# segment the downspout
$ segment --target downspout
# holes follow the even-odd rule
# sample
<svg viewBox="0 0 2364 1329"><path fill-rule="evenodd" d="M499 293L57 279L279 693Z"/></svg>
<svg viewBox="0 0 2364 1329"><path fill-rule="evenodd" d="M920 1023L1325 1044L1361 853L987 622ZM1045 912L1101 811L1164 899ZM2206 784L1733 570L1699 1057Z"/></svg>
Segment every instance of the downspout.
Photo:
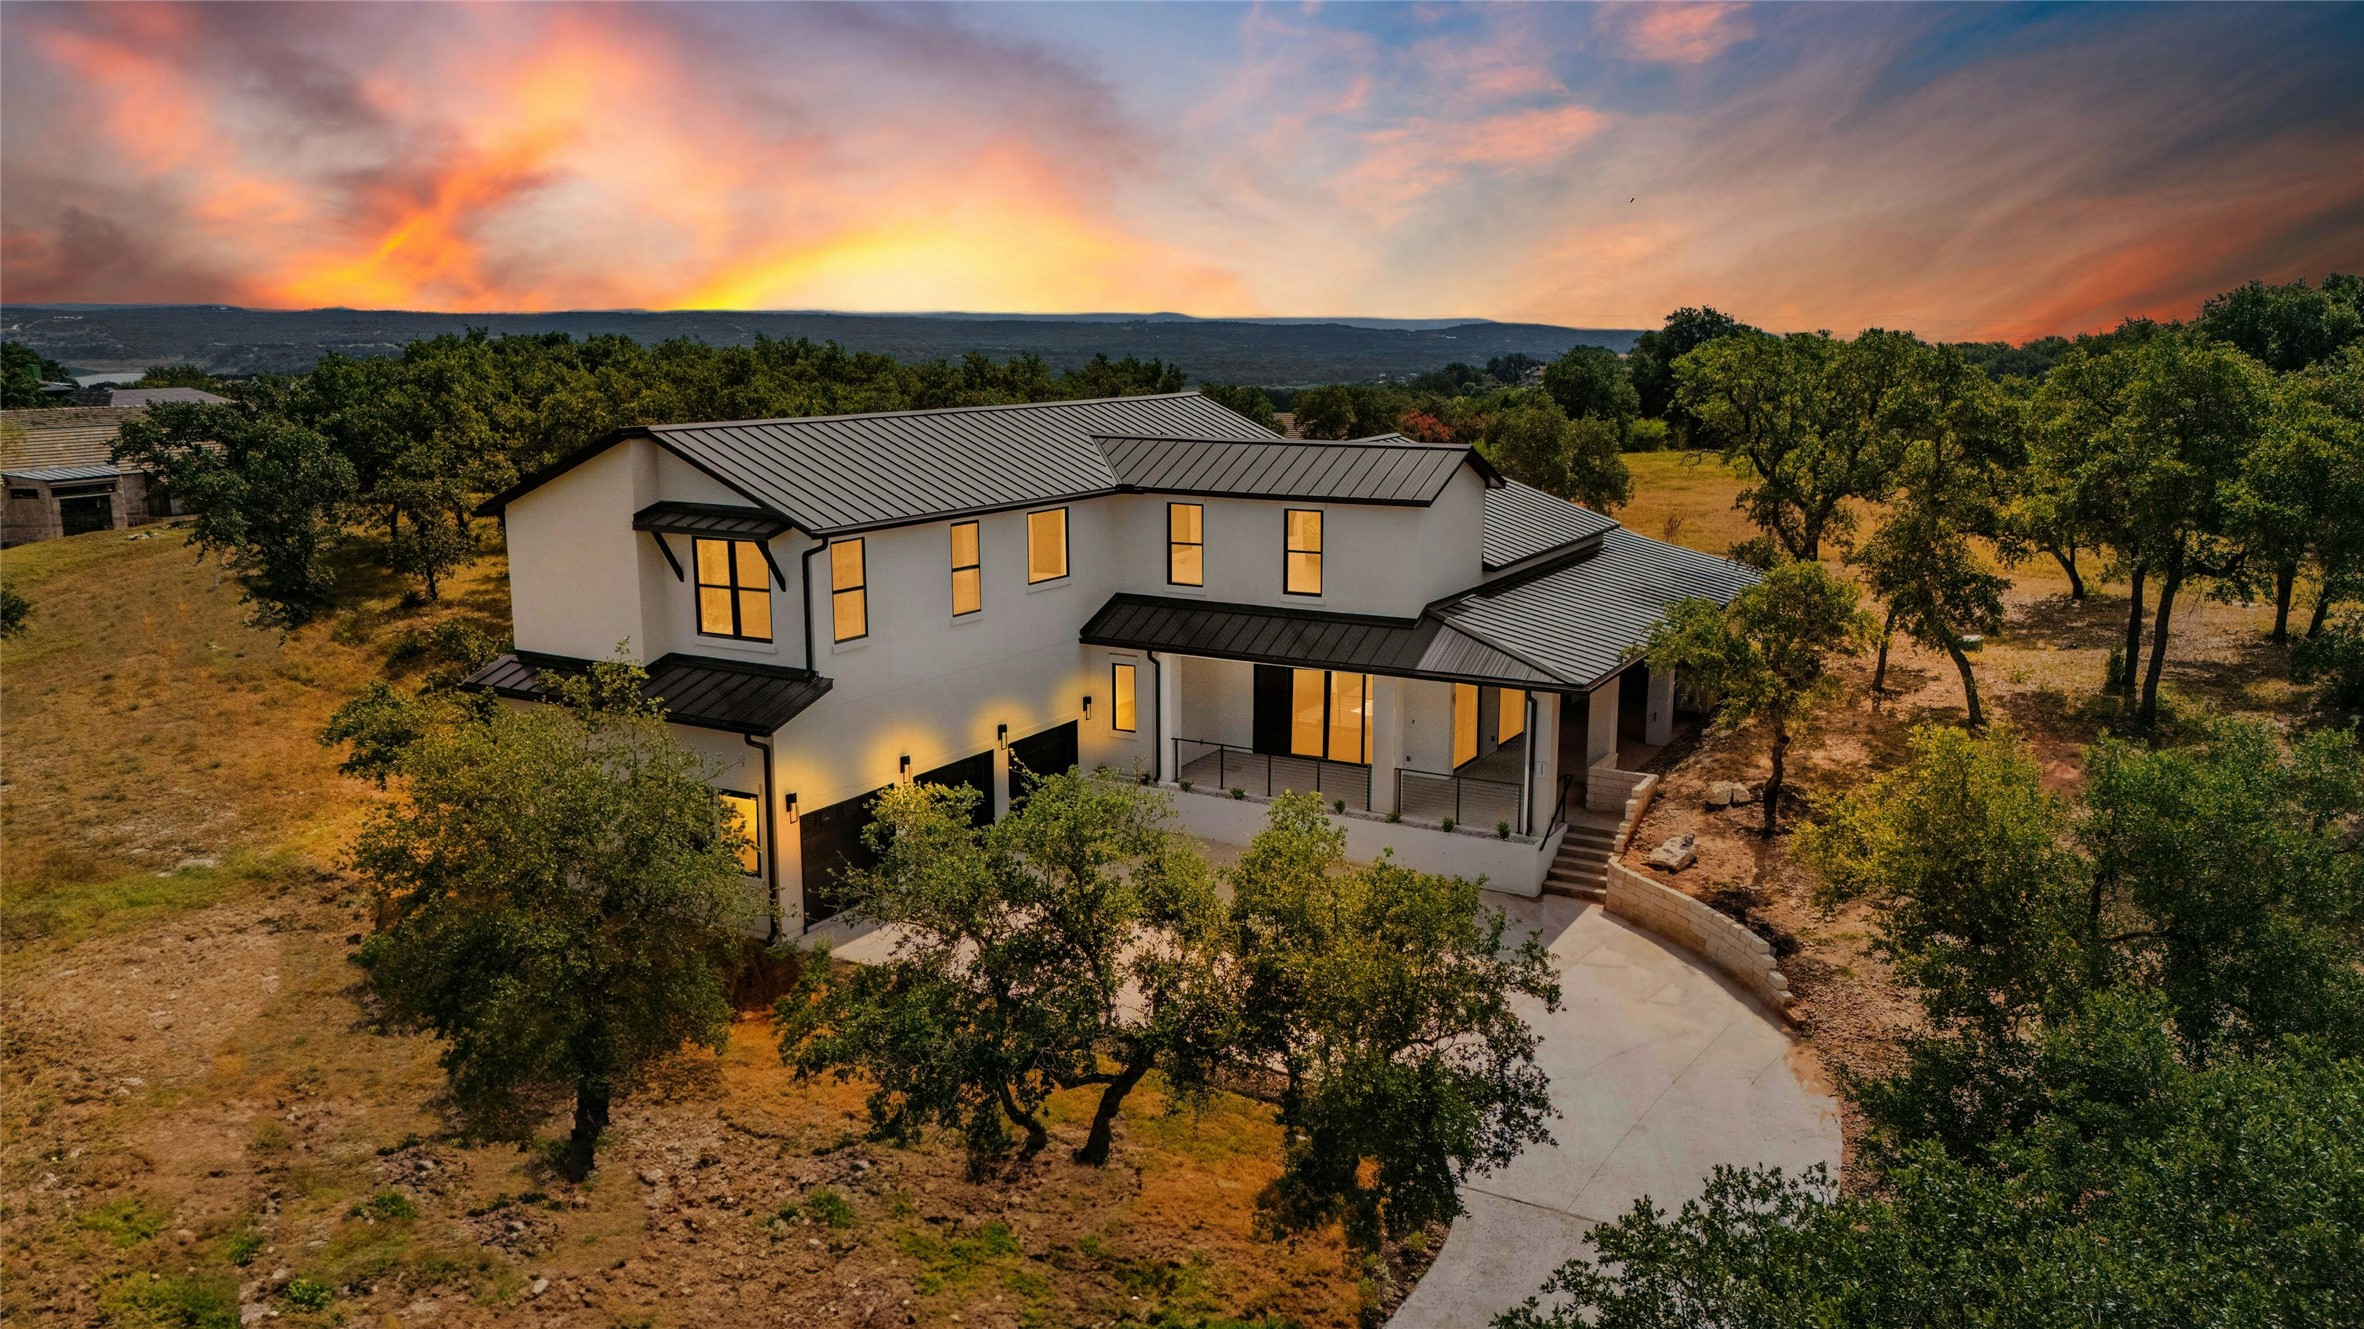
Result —
<svg viewBox="0 0 2364 1329"><path fill-rule="evenodd" d="M815 632L812 618L811 591L812 580L811 557L826 548L829 542L816 536L816 543L804 552L802 558L800 585L803 609L802 626L807 672L816 673Z"/></svg>
<svg viewBox="0 0 2364 1329"><path fill-rule="evenodd" d="M1162 663L1156 652L1144 650L1145 657L1153 666L1153 675L1156 680L1156 708L1153 714L1152 739L1152 777L1163 777L1164 738L1162 728L1164 677Z"/></svg>
<svg viewBox="0 0 2364 1329"><path fill-rule="evenodd" d="M780 939L782 929L777 866L777 844L780 822L774 794L771 741L748 733L742 739L763 754L763 813L758 825L759 832L765 832L763 840L768 922L767 943L776 944Z"/></svg>

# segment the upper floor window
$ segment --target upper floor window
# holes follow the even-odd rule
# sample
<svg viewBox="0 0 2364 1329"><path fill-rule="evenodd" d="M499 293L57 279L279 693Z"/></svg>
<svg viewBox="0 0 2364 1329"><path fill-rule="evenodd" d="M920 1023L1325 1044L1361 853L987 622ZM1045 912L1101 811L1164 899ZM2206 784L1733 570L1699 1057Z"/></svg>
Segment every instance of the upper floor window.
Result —
<svg viewBox="0 0 2364 1329"><path fill-rule="evenodd" d="M1169 584L1187 586L1203 586L1203 505L1191 503L1169 503Z"/></svg>
<svg viewBox="0 0 2364 1329"><path fill-rule="evenodd" d="M1323 589L1323 513L1317 510L1287 510L1285 514L1286 532L1284 591L1289 594L1320 595Z"/></svg>
<svg viewBox="0 0 2364 1329"><path fill-rule="evenodd" d="M693 551L697 577L698 629L701 634L767 642L772 640L771 603L767 575L768 566L760 546L755 542L696 538Z"/></svg>
<svg viewBox="0 0 2364 1329"><path fill-rule="evenodd" d="M978 522L957 522L950 526L951 584L953 615L960 616L978 612L982 606L980 542Z"/></svg>
<svg viewBox="0 0 2364 1329"><path fill-rule="evenodd" d="M1033 584L1060 579L1069 575L1069 562L1067 508L1057 508L1028 514L1027 521L1028 548L1028 583Z"/></svg>
<svg viewBox="0 0 2364 1329"><path fill-rule="evenodd" d="M1114 731L1137 732L1137 681L1136 666L1130 663L1118 662L1112 664L1111 692L1112 696L1111 718Z"/></svg>
<svg viewBox="0 0 2364 1329"><path fill-rule="evenodd" d="M867 636L867 611L865 542L861 537L833 542L830 546L834 640L842 642Z"/></svg>

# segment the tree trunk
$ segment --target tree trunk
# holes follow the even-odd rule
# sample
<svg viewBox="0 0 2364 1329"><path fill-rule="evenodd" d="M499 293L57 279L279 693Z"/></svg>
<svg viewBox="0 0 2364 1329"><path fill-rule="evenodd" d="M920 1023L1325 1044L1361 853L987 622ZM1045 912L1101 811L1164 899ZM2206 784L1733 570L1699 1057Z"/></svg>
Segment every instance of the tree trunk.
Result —
<svg viewBox="0 0 2364 1329"><path fill-rule="evenodd" d="M1966 726L1973 734L1983 729L1984 722L1980 698L1971 663L1958 638L1948 631L1946 647L1962 679L1966 703Z"/></svg>
<svg viewBox="0 0 2364 1329"><path fill-rule="evenodd" d="M2073 545L2065 548L2055 548L2050 550L2069 581L2072 601L2081 602L2086 599L2087 591L2076 558L2076 551Z"/></svg>
<svg viewBox="0 0 2364 1329"><path fill-rule="evenodd" d="M1031 1160L1047 1145L1047 1131L1040 1119L1021 1108L1006 1085L997 1086L997 1097L1006 1116L1025 1131L1025 1143L1020 1150L1019 1157L1020 1162Z"/></svg>
<svg viewBox="0 0 2364 1329"><path fill-rule="evenodd" d="M2140 707L2137 713L2138 724L2147 727L2156 722L2157 692L2163 668L2171 621L2172 606L2183 576L2181 557L2177 557L2169 563L2160 594L2155 624L2152 633L2149 664L2143 682Z"/></svg>
<svg viewBox="0 0 2364 1329"><path fill-rule="evenodd" d="M573 1126L568 1142L563 1173L570 1182L580 1183L587 1178L592 1168L596 1144L609 1122L611 1094L609 1086L601 1080L578 1081Z"/></svg>
<svg viewBox="0 0 2364 1329"><path fill-rule="evenodd" d="M2307 636L2313 638L2319 635L2324 629L2327 619L2327 613L2332 599L2329 574L2327 570L2324 583L2319 590L2311 613Z"/></svg>
<svg viewBox="0 0 2364 1329"><path fill-rule="evenodd" d="M1897 609L1892 603L1888 609L1885 621L1881 630L1874 677L1870 688L1875 695L1883 694L1890 644L1897 616Z"/></svg>
<svg viewBox="0 0 2364 1329"><path fill-rule="evenodd" d="M1099 1103L1085 1144L1074 1153L1075 1161L1095 1166L1105 1165L1111 1152L1113 1123L1124 1098L1153 1066L1155 1057L1149 1049L1136 1049L1133 1057L1105 1088Z"/></svg>
<svg viewBox="0 0 2364 1329"><path fill-rule="evenodd" d="M2288 641L2288 627L2297 567L2294 561L2278 566L2276 570L2276 612L2274 625L2270 639L2278 644Z"/></svg>
<svg viewBox="0 0 2364 1329"><path fill-rule="evenodd" d="M1785 716L1777 714L1772 718L1771 766L1769 777L1763 791L1763 836L1769 840L1776 834L1777 810L1784 783L1786 752L1790 742Z"/></svg>
<svg viewBox="0 0 2364 1329"><path fill-rule="evenodd" d="M2138 561L2132 568L2130 576L2130 606L2126 634L2123 672L2119 684L2120 696L2131 703L2135 695L2135 682L2138 672L2137 666L2141 656L2144 607L2144 586L2147 568Z"/></svg>

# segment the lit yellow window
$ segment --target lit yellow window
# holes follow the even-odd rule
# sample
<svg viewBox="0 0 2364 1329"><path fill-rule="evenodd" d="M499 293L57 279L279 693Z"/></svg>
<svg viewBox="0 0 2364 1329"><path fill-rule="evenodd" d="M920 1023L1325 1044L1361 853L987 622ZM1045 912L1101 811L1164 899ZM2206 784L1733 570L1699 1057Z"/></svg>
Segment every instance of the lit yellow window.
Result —
<svg viewBox="0 0 2364 1329"><path fill-rule="evenodd" d="M867 636L866 570L864 540L856 538L834 542L830 547L834 640L841 642Z"/></svg>
<svg viewBox="0 0 2364 1329"><path fill-rule="evenodd" d="M721 791L722 823L726 837L734 842L741 871L749 875L762 875L758 838L758 800L752 795L730 791Z"/></svg>
<svg viewBox="0 0 2364 1329"><path fill-rule="evenodd" d="M977 522L962 522L951 525L951 582L953 613L957 616L978 612L982 604L979 526Z"/></svg>
<svg viewBox="0 0 2364 1329"><path fill-rule="evenodd" d="M1335 761L1368 763L1369 759L1368 728L1369 678L1357 673L1331 673L1329 678L1328 758Z"/></svg>
<svg viewBox="0 0 2364 1329"><path fill-rule="evenodd" d="M766 641L772 639L771 604L767 562L759 545L750 541L730 541L699 538L693 541L693 554L696 567L699 629L702 634Z"/></svg>
<svg viewBox="0 0 2364 1329"><path fill-rule="evenodd" d="M1322 512L1314 510L1288 510L1286 514L1285 591L1291 594L1320 595L1323 587L1322 553L1323 545Z"/></svg>
<svg viewBox="0 0 2364 1329"><path fill-rule="evenodd" d="M1120 662L1112 665L1112 726L1118 732L1137 732L1136 666Z"/></svg>
<svg viewBox="0 0 2364 1329"><path fill-rule="evenodd" d="M1501 689L1498 698L1497 743L1506 743L1524 733L1526 694L1523 690Z"/></svg>
<svg viewBox="0 0 2364 1329"><path fill-rule="evenodd" d="M1169 584L1189 586L1203 586L1203 504L1169 503Z"/></svg>
<svg viewBox="0 0 2364 1329"><path fill-rule="evenodd" d="M1479 733L1479 687L1467 684L1454 684L1452 701L1453 737L1452 762L1457 769L1476 759Z"/></svg>
<svg viewBox="0 0 2364 1329"><path fill-rule="evenodd" d="M1294 755L1321 758L1339 762L1367 764L1371 759L1370 708L1371 676L1355 673L1300 669L1292 671L1290 752Z"/></svg>
<svg viewBox="0 0 2364 1329"><path fill-rule="evenodd" d="M1069 572L1067 510L1061 508L1028 514L1028 580L1030 584L1054 580L1067 576Z"/></svg>
<svg viewBox="0 0 2364 1329"><path fill-rule="evenodd" d="M1320 758L1323 754L1326 671L1299 669L1292 671L1291 752L1295 755Z"/></svg>

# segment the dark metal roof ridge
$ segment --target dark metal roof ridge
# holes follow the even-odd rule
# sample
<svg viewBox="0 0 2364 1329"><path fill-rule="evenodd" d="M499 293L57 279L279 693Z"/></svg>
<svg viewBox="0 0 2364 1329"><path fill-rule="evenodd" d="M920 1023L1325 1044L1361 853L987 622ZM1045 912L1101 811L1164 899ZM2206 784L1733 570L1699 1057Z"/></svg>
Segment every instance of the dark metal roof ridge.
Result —
<svg viewBox="0 0 2364 1329"><path fill-rule="evenodd" d="M510 502L603 453L616 444L632 438L645 438L717 483L746 499L765 514L803 531L812 529L806 523L764 502L657 435L651 425L622 426L598 437L577 450L547 464L479 504L472 512L477 517L499 516Z"/></svg>
<svg viewBox="0 0 2364 1329"><path fill-rule="evenodd" d="M1424 606L1422 613L1427 615L1469 598L1495 594L1551 574L1598 554L1609 531L1623 529L1620 525L1542 552L1519 564L1506 565L1507 569L1470 587L1449 593Z"/></svg>
<svg viewBox="0 0 2364 1329"><path fill-rule="evenodd" d="M1300 606L1211 601L1189 596L1165 596L1136 592L1116 592L1103 604L1102 609L1119 602L1220 612L1258 613L1305 620L1409 630L1417 627L1425 615L1401 617L1315 609Z"/></svg>
<svg viewBox="0 0 2364 1329"><path fill-rule="evenodd" d="M1234 445L1268 442L1284 443L1292 446L1335 447L1357 446L1374 447L1400 447L1439 450L1470 450L1467 445L1430 442L1392 432L1358 439L1325 439L1295 438L1275 434L1268 440L1222 438L1192 435L1129 433L1090 433L1085 436L1093 440L1174 442Z"/></svg>

